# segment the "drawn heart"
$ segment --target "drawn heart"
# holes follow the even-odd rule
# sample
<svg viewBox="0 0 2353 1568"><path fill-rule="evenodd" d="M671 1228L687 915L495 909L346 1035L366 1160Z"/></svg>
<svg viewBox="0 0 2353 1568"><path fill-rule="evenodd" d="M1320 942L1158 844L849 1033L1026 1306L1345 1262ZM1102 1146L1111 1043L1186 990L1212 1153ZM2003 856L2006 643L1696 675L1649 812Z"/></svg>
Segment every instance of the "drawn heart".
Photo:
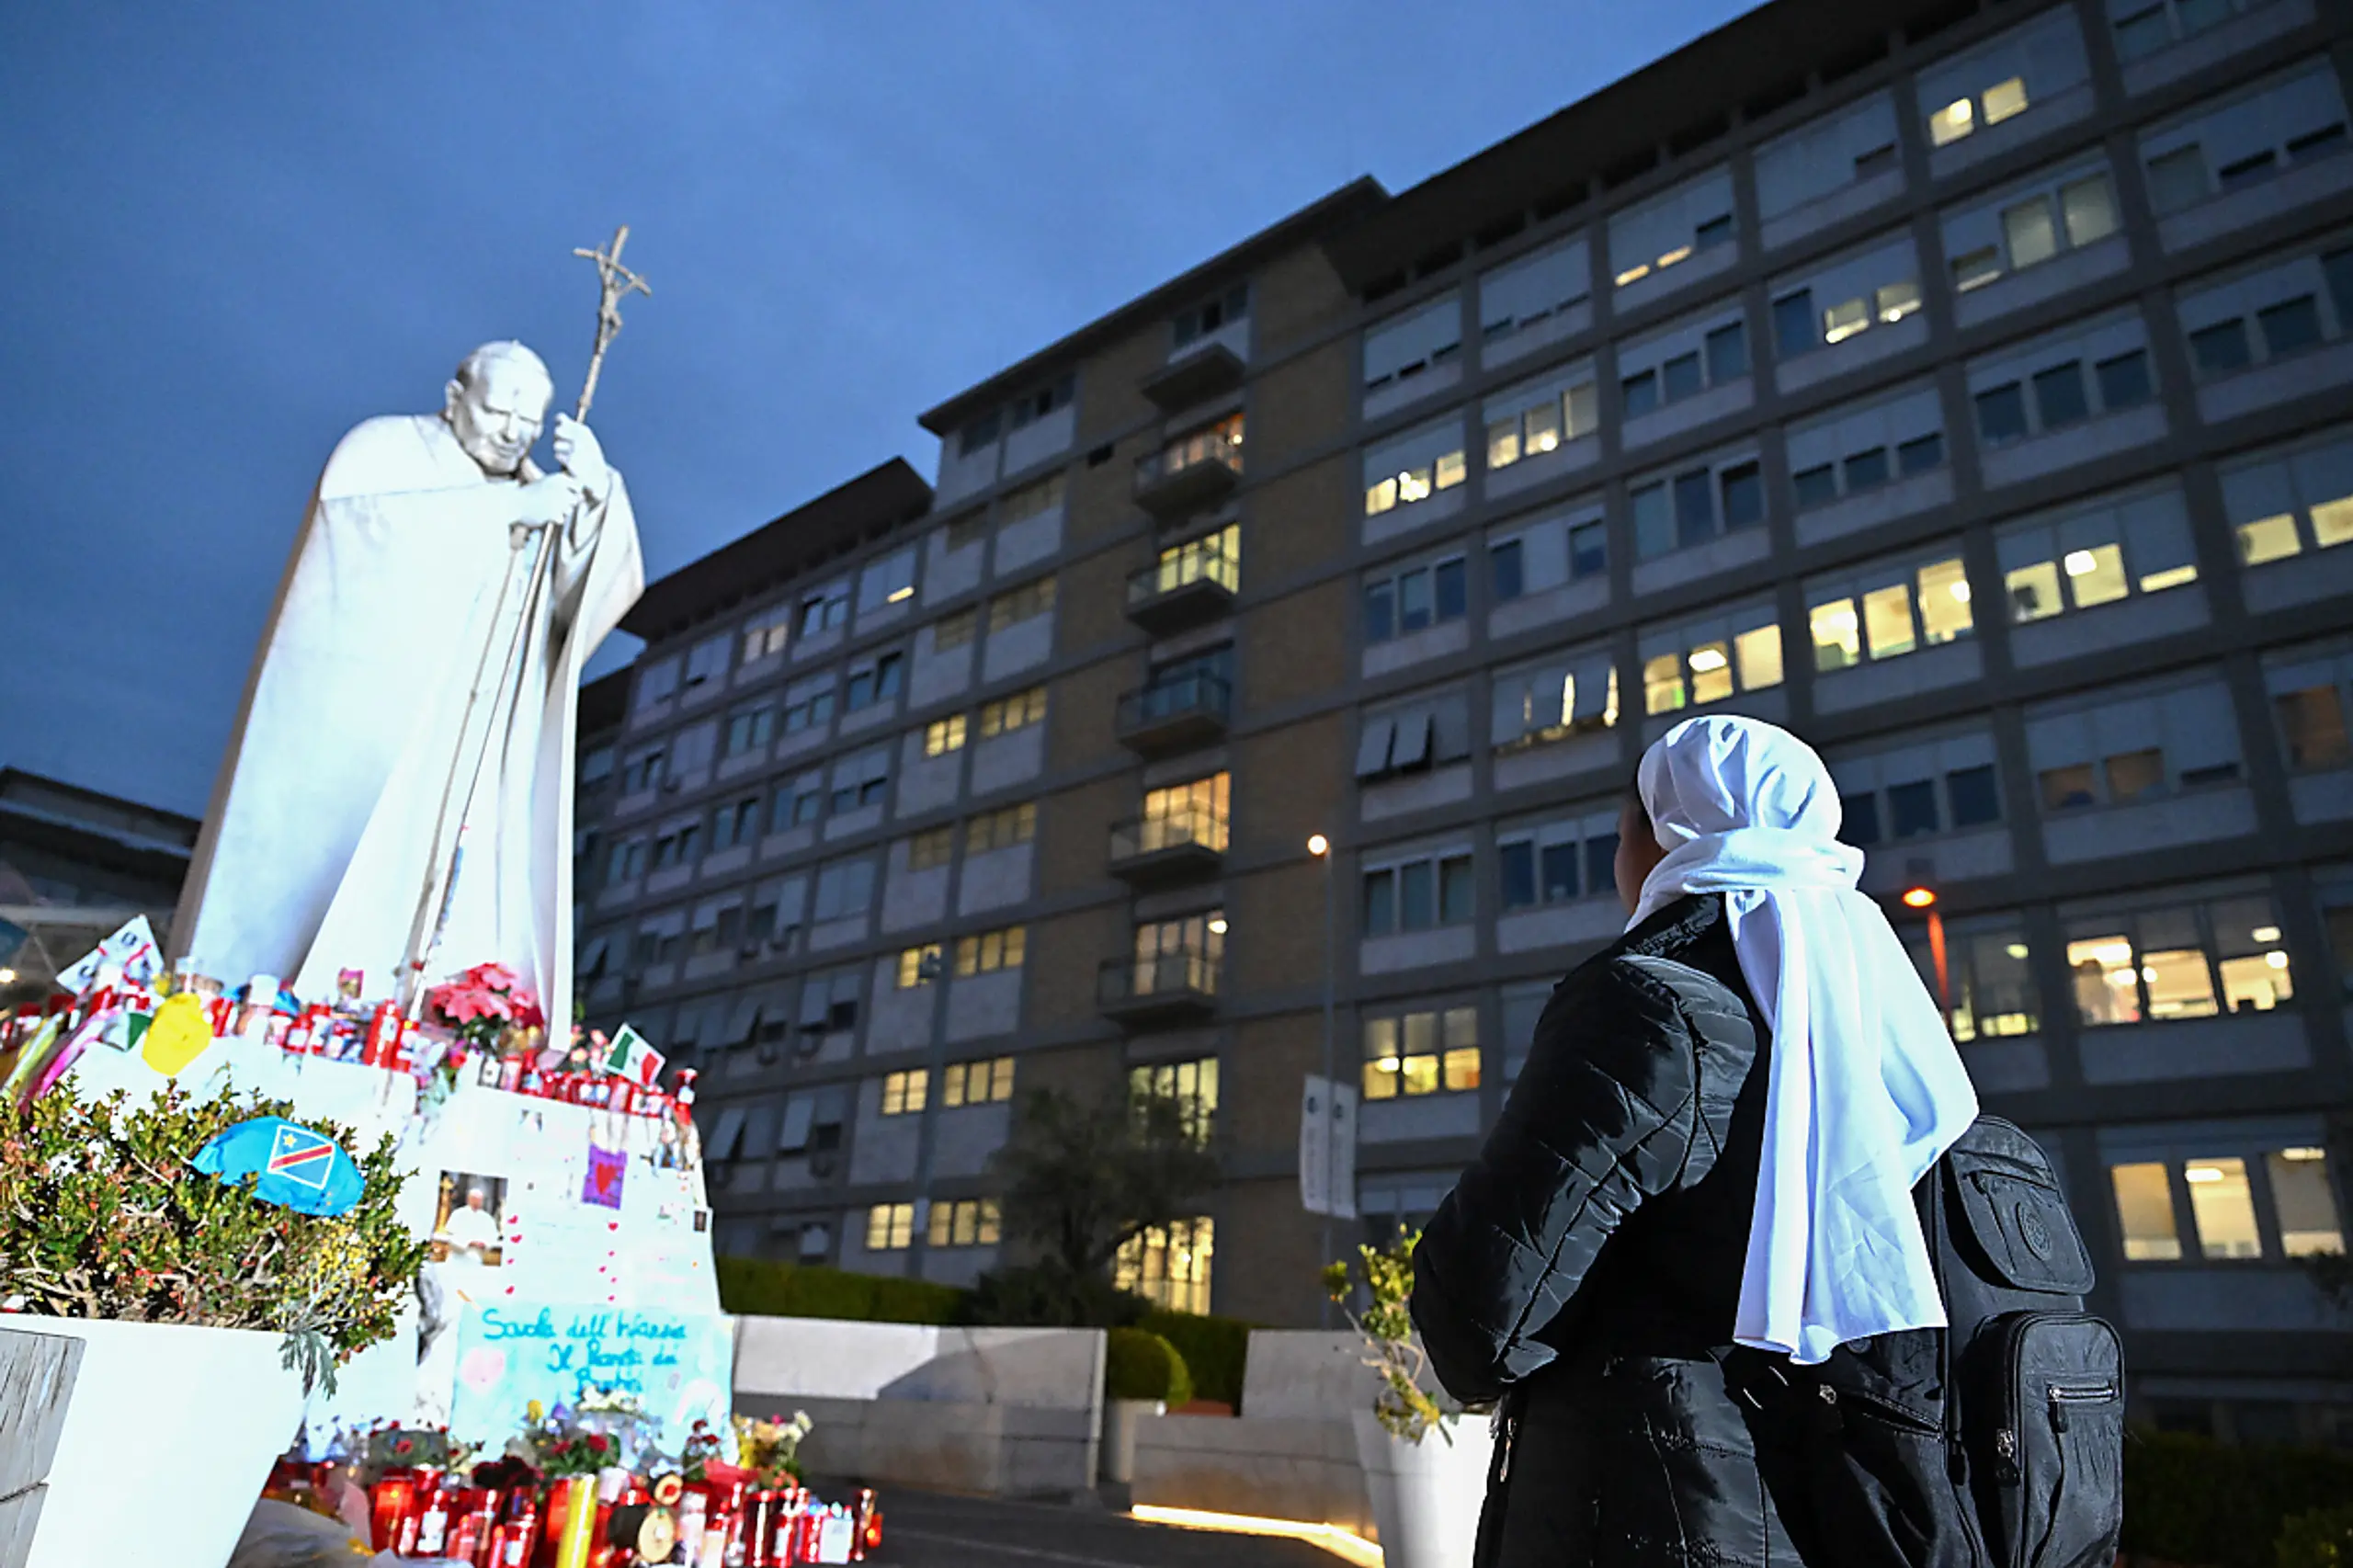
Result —
<svg viewBox="0 0 2353 1568"><path fill-rule="evenodd" d="M488 1346L477 1346L462 1359L459 1371L459 1380L468 1388L478 1393L485 1392L502 1381L506 1369L506 1355L503 1349Z"/></svg>

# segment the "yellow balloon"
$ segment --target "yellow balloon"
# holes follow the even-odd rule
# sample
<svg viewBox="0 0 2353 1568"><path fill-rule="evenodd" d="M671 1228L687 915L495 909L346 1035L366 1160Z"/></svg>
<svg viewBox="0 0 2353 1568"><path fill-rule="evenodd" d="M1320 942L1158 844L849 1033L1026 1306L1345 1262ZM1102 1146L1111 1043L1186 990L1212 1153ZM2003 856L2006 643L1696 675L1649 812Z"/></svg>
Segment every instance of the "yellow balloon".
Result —
<svg viewBox="0 0 2353 1568"><path fill-rule="evenodd" d="M214 1041L202 997L191 991L168 996L159 1006L142 1040L142 1058L153 1070L166 1075L175 1074L207 1049Z"/></svg>

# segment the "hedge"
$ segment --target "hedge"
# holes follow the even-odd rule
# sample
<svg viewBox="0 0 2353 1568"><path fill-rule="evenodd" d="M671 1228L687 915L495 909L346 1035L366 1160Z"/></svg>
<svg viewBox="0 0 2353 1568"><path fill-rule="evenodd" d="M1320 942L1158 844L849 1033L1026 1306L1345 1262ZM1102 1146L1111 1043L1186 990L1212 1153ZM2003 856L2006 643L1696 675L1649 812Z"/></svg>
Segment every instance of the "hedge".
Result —
<svg viewBox="0 0 2353 1568"><path fill-rule="evenodd" d="M970 1291L954 1287L897 1277L865 1275L829 1267L722 1256L715 1260L722 1310L733 1314L809 1317L944 1324L969 1321ZM1251 1324L1237 1319L1154 1309L1135 1325L1167 1341L1186 1364L1195 1397L1240 1408Z"/></svg>
<svg viewBox="0 0 2353 1568"><path fill-rule="evenodd" d="M2291 1516L2285 1523L2277 1545L2277 1568L2353 1568L2353 1505L2328 1509L2316 1509Z"/></svg>
<svg viewBox="0 0 2353 1568"><path fill-rule="evenodd" d="M1183 1358L1191 1375L1194 1397L1224 1403L1240 1412L1250 1324L1233 1318L1156 1310L1145 1315L1138 1326L1168 1341Z"/></svg>
<svg viewBox="0 0 2353 1568"><path fill-rule="evenodd" d="M714 1260L722 1309L732 1314L822 1318L946 1325L959 1320L967 1292L954 1287L905 1278L861 1274L829 1267L724 1256Z"/></svg>
<svg viewBox="0 0 2353 1568"><path fill-rule="evenodd" d="M1173 1410L1191 1402L1193 1391L1186 1362L1175 1346L1165 1338L1142 1329L1116 1327L1108 1331L1105 1389L1108 1399L1158 1400Z"/></svg>
<svg viewBox="0 0 2353 1568"><path fill-rule="evenodd" d="M2274 1568L2275 1550L2288 1517L2315 1509L2343 1506L2353 1494L2353 1456L2316 1448L2226 1444L2191 1434L2133 1432L2125 1447L2123 1550L2133 1554L2212 1568Z"/></svg>

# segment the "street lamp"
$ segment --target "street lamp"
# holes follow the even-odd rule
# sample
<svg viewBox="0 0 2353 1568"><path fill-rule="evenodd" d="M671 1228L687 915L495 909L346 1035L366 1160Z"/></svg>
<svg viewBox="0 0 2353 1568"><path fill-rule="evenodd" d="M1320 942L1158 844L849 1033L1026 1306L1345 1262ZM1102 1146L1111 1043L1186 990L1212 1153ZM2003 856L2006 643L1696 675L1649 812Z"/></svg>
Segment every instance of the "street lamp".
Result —
<svg viewBox="0 0 2353 1568"><path fill-rule="evenodd" d="M1901 902L1907 909L1925 911L1939 1008L1949 1024L1951 1017L1947 943L1941 915L1937 906L1938 899L1935 889L1923 884L1915 884L1901 893Z"/></svg>
<svg viewBox="0 0 2353 1568"><path fill-rule="evenodd" d="M1335 1252L1332 1195L1328 1189L1335 1161L1330 1145L1332 1114L1328 1102L1334 1092L1336 1066L1335 1026L1334 940L1335 903L1331 843L1324 834L1311 835L1306 846L1310 856L1323 862L1324 888L1323 1023L1321 1048L1321 1070L1325 1087L1325 1206L1321 1221L1319 1265L1331 1261ZM1331 1327L1332 1304L1327 1297L1319 1297L1319 1327Z"/></svg>

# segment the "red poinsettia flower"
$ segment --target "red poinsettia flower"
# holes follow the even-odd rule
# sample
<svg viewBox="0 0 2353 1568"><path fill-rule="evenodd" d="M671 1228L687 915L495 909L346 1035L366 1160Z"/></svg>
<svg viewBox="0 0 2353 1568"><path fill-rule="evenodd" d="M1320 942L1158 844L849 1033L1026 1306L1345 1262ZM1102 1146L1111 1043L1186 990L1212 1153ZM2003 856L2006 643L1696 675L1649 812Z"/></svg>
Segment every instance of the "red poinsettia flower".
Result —
<svg viewBox="0 0 2353 1568"><path fill-rule="evenodd" d="M606 1453L610 1447L609 1441L604 1435L591 1433L585 1439L592 1452L600 1455Z"/></svg>

